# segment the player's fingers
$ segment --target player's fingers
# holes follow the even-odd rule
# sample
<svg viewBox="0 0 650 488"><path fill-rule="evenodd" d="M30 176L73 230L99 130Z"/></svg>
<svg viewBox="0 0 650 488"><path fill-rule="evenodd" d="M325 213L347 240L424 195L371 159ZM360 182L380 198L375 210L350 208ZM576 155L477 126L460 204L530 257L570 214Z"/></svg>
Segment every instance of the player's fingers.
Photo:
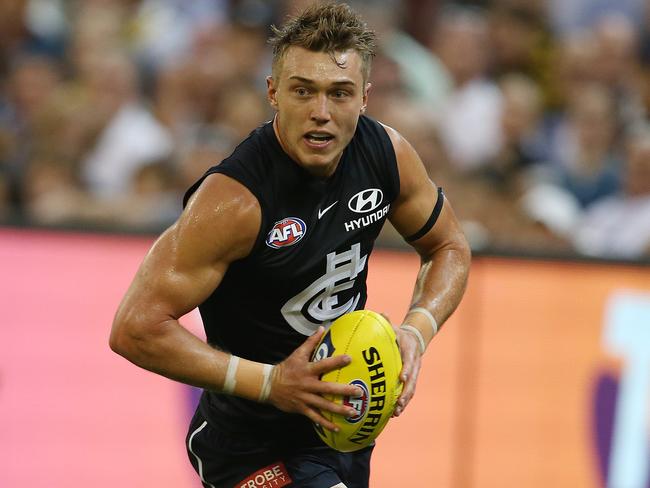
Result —
<svg viewBox="0 0 650 488"><path fill-rule="evenodd" d="M421 365L419 358L409 365L408 379L404 383L403 389L398 401L394 412L394 416L399 416L407 406L414 394Z"/></svg>
<svg viewBox="0 0 650 488"><path fill-rule="evenodd" d="M333 402L319 395L309 395L304 397L304 399L310 408L316 408L320 411L327 411L346 417L355 416L357 413L354 408Z"/></svg>
<svg viewBox="0 0 650 488"><path fill-rule="evenodd" d="M326 429L331 431L338 432L340 428L334 424L321 415L317 410L310 408L306 407L303 413L306 416L314 423L319 425Z"/></svg>
<svg viewBox="0 0 650 488"><path fill-rule="evenodd" d="M400 373L400 380L403 382L407 382L412 373L413 366L419 359L418 345L412 334L401 330L398 334L398 340L400 352L402 360L402 369Z"/></svg>
<svg viewBox="0 0 650 488"><path fill-rule="evenodd" d="M323 395L323 394L339 396L350 396L355 397L360 396L364 393L359 387L349 384L320 381L316 381L313 391L318 394Z"/></svg>
<svg viewBox="0 0 650 488"><path fill-rule="evenodd" d="M324 330L323 326L319 326L317 330L302 343L295 351L303 355L310 357L314 349L318 342L322 337Z"/></svg>
<svg viewBox="0 0 650 488"><path fill-rule="evenodd" d="M414 365L418 362L418 358L417 354L413 348L405 348L401 350L402 362L402 369L400 373L400 380L403 382L407 382L412 375Z"/></svg>
<svg viewBox="0 0 650 488"><path fill-rule="evenodd" d="M415 392L416 387L420 369L422 363L418 360L414 366L410 377L405 386L406 393L403 392L400 396L404 398L404 407L412 398Z"/></svg>
<svg viewBox="0 0 650 488"><path fill-rule="evenodd" d="M311 363L311 368L312 372L319 376L328 372L336 370L344 367L350 364L352 358L348 355L344 354L344 355L329 357L316 362Z"/></svg>
<svg viewBox="0 0 650 488"><path fill-rule="evenodd" d="M403 363L401 372L400 373L400 380L405 383L409 381L409 379L412 375L413 365L414 361L412 355L410 357L402 358Z"/></svg>
<svg viewBox="0 0 650 488"><path fill-rule="evenodd" d="M421 361L417 361L414 365L408 380L404 384L403 390L397 402L397 404L393 414L396 417L400 415L404 410L414 395L418 377L421 365Z"/></svg>

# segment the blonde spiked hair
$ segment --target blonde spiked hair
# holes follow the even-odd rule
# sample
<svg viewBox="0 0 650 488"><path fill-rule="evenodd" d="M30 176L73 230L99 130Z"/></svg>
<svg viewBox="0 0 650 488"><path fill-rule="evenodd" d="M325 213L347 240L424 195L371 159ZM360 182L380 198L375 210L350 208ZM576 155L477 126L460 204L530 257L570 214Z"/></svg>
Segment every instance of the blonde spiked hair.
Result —
<svg viewBox="0 0 650 488"><path fill-rule="evenodd" d="M370 73L371 61L375 54L376 42L376 35L347 4L326 3L312 5L295 17L290 17L284 25L279 28L272 26L273 36L268 40L273 49L273 62L272 66L273 78L277 77L283 57L288 48L292 46L297 46L316 52L327 52L336 64L340 65L335 56L336 52L343 52L351 49L357 51L362 61L362 71L364 82L368 80Z"/></svg>

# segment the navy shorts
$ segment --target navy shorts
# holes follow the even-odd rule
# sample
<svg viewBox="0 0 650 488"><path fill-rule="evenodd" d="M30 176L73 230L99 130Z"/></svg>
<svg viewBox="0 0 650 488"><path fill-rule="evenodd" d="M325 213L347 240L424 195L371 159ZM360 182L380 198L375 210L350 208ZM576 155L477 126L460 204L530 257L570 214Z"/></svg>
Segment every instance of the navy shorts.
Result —
<svg viewBox="0 0 650 488"><path fill-rule="evenodd" d="M247 439L240 439L222 432L211 426L197 409L190 426L186 441L188 456L204 487L209 488L317 488L345 487L350 488L367 488L369 483L370 459L373 446L351 453L342 453L325 446L283 452L256 444Z"/></svg>

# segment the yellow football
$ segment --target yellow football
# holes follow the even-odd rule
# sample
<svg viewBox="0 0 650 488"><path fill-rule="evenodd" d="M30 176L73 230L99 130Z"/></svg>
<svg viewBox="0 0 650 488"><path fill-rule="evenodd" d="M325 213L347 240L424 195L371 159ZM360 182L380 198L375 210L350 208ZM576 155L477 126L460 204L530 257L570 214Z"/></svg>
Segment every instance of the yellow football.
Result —
<svg viewBox="0 0 650 488"><path fill-rule="evenodd" d="M379 314L368 310L360 310L343 315L330 326L315 349L312 361L318 361L328 357L346 354L352 358L351 363L343 368L326 373L320 378L324 381L356 385L364 392L360 397L338 396L325 395L329 400L352 407L357 411L356 415L346 418L340 415L324 411L323 416L338 426L340 432L333 432L325 429L318 425L313 425L321 439L332 448L344 452L349 452L358 450L372 443L382 431L391 417L397 400L402 390L402 383L399 378L402 367L401 357L393 328L387 320Z"/></svg>

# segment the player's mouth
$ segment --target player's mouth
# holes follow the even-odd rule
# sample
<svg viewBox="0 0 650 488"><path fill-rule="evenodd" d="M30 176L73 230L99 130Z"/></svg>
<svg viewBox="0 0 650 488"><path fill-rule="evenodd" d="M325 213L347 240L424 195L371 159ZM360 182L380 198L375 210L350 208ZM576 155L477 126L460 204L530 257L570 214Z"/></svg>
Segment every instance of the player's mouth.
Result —
<svg viewBox="0 0 650 488"><path fill-rule="evenodd" d="M306 133L303 137L303 139L308 146L313 149L323 149L327 147L331 144L334 139L333 135L327 132L317 131L313 131Z"/></svg>

